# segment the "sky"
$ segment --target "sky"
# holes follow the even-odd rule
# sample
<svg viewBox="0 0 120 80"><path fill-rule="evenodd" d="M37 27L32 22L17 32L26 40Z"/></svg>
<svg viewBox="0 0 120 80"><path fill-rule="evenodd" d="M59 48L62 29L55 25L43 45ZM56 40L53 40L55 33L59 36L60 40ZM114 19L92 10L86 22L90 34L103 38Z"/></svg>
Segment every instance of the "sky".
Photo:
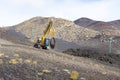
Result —
<svg viewBox="0 0 120 80"><path fill-rule="evenodd" d="M120 0L0 0L0 27L5 26L10 26L18 24L24 21L37 16L47 17L51 17L62 18L74 21L75 20L79 18L84 17L90 18L94 20L105 21L110 21L120 19L120 10L119 8L120 4Z"/></svg>

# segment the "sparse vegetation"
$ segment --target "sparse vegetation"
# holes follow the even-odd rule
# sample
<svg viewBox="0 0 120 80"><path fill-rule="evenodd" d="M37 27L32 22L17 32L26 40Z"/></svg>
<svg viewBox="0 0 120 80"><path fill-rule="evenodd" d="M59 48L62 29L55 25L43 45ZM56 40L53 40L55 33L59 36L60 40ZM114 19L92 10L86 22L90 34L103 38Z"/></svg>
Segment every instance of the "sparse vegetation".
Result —
<svg viewBox="0 0 120 80"><path fill-rule="evenodd" d="M35 79L33 80L42 80L46 78L46 79L53 80L52 75L53 77L54 73L57 73L54 71L46 69L43 69L39 66L41 65L37 63L37 61L29 59L25 59L21 58L22 57L18 54L13 54L13 55L6 58L6 56L9 56L4 54L5 53L1 53L0 55L2 55L0 58L1 58L0 61L0 79L7 80L7 79L14 80L20 80L20 79L24 80L28 79L31 80ZM73 71L71 74L71 78L75 78L79 75L78 74L74 75ZM60 73L58 71L58 75L59 74L63 72L62 71L61 69ZM69 73L64 73L60 75L63 75L64 77L64 74L68 74ZM69 80L69 75L68 78L66 76L66 80ZM47 76L48 78L45 77Z"/></svg>

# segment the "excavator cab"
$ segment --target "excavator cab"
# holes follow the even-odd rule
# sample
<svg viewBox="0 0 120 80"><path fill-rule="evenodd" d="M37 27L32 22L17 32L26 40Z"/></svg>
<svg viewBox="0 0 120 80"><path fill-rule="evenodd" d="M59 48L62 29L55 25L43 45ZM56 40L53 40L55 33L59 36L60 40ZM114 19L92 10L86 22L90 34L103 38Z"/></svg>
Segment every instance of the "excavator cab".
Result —
<svg viewBox="0 0 120 80"><path fill-rule="evenodd" d="M38 38L35 44L34 45L35 48L40 48L41 47L43 49L54 49L55 47L55 38L53 37L55 33L55 31L53 27L53 20L51 19L47 27L44 32L44 36L43 34L42 38ZM52 38L51 39L47 38L47 34L51 34L50 35Z"/></svg>

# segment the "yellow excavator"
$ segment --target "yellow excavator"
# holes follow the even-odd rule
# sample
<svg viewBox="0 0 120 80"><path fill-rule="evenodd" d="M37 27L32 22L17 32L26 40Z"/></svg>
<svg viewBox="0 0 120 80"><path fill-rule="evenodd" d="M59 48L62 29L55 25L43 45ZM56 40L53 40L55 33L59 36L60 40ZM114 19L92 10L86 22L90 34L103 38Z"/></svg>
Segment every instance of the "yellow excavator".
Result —
<svg viewBox="0 0 120 80"><path fill-rule="evenodd" d="M53 37L55 33L55 30L53 26L53 19L50 19L50 21L47 27L44 32L43 36L42 37L37 39L36 43L34 45L35 48L50 49L54 49L55 47L55 38ZM51 39L47 38L46 39L47 35L47 34L51 36Z"/></svg>

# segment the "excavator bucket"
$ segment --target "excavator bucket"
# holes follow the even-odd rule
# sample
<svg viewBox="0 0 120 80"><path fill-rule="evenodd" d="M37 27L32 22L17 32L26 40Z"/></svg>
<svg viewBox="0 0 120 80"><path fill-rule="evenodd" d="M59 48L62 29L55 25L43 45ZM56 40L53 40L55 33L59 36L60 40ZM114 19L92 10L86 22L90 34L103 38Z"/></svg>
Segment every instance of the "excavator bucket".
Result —
<svg viewBox="0 0 120 80"><path fill-rule="evenodd" d="M56 42L54 36L52 39L51 37L50 44L50 48L53 49L55 48L55 44Z"/></svg>

